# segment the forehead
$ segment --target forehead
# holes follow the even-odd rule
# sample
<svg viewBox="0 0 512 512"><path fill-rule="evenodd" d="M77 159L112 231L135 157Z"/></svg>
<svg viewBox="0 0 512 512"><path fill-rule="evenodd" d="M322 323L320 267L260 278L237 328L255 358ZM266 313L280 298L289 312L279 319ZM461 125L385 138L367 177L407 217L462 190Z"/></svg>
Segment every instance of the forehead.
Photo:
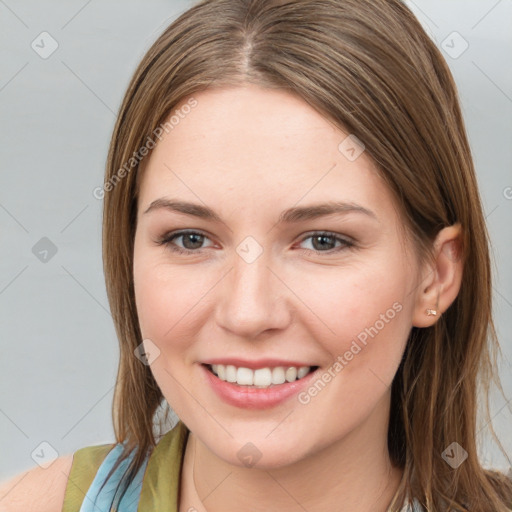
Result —
<svg viewBox="0 0 512 512"><path fill-rule="evenodd" d="M299 97L283 90L265 89L252 85L209 90L193 95L197 105L192 109L180 110L187 100L173 109L174 125L156 146L151 155L144 163L139 200L143 208L156 198L167 195L197 202L201 201L211 206L231 211L235 206L249 214L262 213L261 205L277 207L277 211L296 204L329 200L342 200L361 203L386 215L393 215L394 207L392 199L371 159L364 151L356 158L363 148L347 133L338 128Z"/></svg>

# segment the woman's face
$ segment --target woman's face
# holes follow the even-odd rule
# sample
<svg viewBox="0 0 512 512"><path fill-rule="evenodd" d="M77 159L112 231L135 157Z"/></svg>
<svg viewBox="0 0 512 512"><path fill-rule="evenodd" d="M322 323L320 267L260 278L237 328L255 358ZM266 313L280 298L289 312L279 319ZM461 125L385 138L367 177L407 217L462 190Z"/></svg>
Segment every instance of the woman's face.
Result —
<svg viewBox="0 0 512 512"><path fill-rule="evenodd" d="M134 256L135 293L140 325L153 375L171 407L205 446L227 463L276 467L295 462L352 436L386 438L391 386L411 328L419 269L402 232L403 224L391 196L361 144L335 127L302 100L289 93L250 86L205 91L195 95L194 108L182 108L170 131L156 146L146 164L140 190Z"/></svg>

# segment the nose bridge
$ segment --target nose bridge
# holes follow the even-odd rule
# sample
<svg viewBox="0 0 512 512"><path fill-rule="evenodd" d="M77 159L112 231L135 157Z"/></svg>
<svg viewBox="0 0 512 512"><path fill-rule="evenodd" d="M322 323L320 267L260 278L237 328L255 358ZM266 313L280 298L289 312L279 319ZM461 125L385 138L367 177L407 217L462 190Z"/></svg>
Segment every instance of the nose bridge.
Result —
<svg viewBox="0 0 512 512"><path fill-rule="evenodd" d="M235 333L248 338L254 337L264 330L275 328L282 328L286 323L288 316L286 309L285 289L270 269L271 262L267 253L262 252L255 257L254 246L247 251L243 250L248 248L241 243L233 259L233 268L226 277L220 290L219 305L217 311L217 321L219 325Z"/></svg>

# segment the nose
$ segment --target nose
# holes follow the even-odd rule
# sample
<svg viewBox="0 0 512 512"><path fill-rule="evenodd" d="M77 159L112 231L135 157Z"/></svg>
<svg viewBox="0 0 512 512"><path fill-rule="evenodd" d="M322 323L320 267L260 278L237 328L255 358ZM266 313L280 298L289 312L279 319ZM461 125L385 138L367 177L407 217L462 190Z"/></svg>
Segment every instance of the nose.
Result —
<svg viewBox="0 0 512 512"><path fill-rule="evenodd" d="M256 339L266 331L285 329L289 323L291 316L291 305L289 301L290 291L276 273L264 252L259 258L249 263L237 254L234 257L233 266L219 285L217 292L218 296L216 312L216 319L217 325L235 335L247 339Z"/></svg>

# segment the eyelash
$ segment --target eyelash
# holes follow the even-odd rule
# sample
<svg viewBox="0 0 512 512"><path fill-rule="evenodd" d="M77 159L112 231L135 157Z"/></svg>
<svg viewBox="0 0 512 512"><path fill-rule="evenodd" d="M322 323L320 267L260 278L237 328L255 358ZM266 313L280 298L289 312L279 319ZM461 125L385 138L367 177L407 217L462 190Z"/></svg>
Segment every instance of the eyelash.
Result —
<svg viewBox="0 0 512 512"><path fill-rule="evenodd" d="M157 245L161 246L165 246L175 253L187 255L198 254L202 253L207 248L203 248L194 250L181 248L172 243L174 239L191 234L199 235L208 239L207 235L198 231L187 230L173 233L168 233L156 241ZM330 255L355 246L354 242L348 239L341 237L335 233L324 231L318 231L309 234L300 240L301 243L310 238L325 236L333 239L342 243L343 245L337 248L331 249L327 251L320 251L312 249L300 249L301 253L308 254L312 253Z"/></svg>

